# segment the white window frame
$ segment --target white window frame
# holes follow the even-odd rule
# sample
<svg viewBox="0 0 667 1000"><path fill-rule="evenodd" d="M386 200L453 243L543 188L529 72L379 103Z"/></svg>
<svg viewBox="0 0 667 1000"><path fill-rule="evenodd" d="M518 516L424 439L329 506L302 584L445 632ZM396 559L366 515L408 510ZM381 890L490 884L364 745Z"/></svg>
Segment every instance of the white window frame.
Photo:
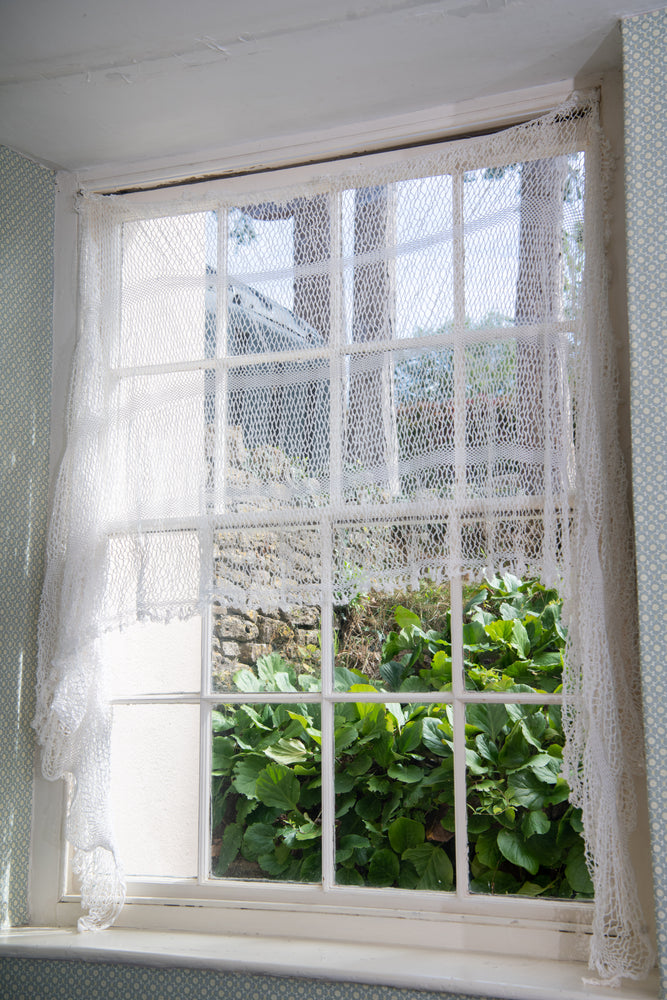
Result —
<svg viewBox="0 0 667 1000"><path fill-rule="evenodd" d="M293 936L316 940L352 939L370 944L391 939L440 952L445 940L448 948L511 956L539 955L544 959L563 959L563 941L567 941L566 957L585 962L592 910L591 904L508 897L469 896L462 910L460 893L429 894L416 913L413 891L384 889L380 905L376 890L337 887L335 905L324 905L322 888L268 883L252 884L223 880L192 894L192 883L175 884L170 880L143 882L137 880L128 885L128 899L117 926L194 931L205 933ZM175 179L186 173L192 177L212 172L212 160L196 165L159 164L139 169L135 164L112 172L90 171L79 176L59 173L56 206L55 332L51 462L53 471L62 451L66 385L76 323L76 216L73 197L82 185L89 190L102 191ZM467 102L467 107L439 109L421 118L379 123L369 136L368 128L312 136L300 146L293 158L306 160L361 152L379 145L396 146L525 119L551 108L573 89L570 82L502 98L489 109L488 103ZM67 892L63 837L66 791L62 784L45 782L36 765L31 880L31 916L34 924L72 927L81 911L76 898ZM257 150L223 152L214 162L224 162L232 171L256 168ZM261 165L269 168L285 165L287 143L262 150ZM457 869L464 855L467 874L467 841L458 838ZM544 697L502 696L502 701L545 701ZM336 163L327 164L327 172L338 169ZM211 701L224 702L227 696L216 696ZM457 701L459 716L465 702Z"/></svg>

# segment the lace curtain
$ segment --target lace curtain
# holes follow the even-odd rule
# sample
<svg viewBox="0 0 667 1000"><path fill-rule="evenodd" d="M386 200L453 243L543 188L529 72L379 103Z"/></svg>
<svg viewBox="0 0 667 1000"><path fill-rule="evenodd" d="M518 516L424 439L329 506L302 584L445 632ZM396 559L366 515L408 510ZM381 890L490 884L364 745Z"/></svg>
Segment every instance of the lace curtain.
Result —
<svg viewBox="0 0 667 1000"><path fill-rule="evenodd" d="M651 960L627 849L636 810L633 777L642 762L633 579L627 483L617 439L617 387L606 311L602 145L595 101L584 97L544 118L489 136L451 143L423 155L393 154L291 188L270 175L259 195L227 185L181 187L158 198L86 196L79 205L81 229L80 328L69 401L67 447L56 485L41 612L37 728L46 778L74 777L67 829L82 887L84 929L107 927L123 907L124 887L109 814L110 716L97 649L101 635L139 620L167 621L201 612L209 603L267 610L319 603L326 593L342 604L361 592L504 569L538 576L561 591L568 630L564 708L567 742L563 766L574 804L581 806L596 903L591 964L602 977L644 976ZM322 558L324 532L334 558Z"/></svg>

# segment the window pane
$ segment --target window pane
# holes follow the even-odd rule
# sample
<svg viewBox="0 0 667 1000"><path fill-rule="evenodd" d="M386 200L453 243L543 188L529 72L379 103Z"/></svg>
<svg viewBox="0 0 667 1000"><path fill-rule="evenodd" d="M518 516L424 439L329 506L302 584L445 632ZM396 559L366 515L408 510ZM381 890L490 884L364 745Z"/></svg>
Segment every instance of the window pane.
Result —
<svg viewBox="0 0 667 1000"><path fill-rule="evenodd" d="M522 377L520 393L517 384L517 353L523 361L527 347L523 342L518 347L514 338L470 344L465 349L466 410L465 414L466 488L468 497L511 496L527 492L538 494L537 482L543 487L541 472L545 455L537 448L536 437L538 418L530 401L541 398L542 383L539 363L531 378ZM526 431L529 425L531 440L524 440ZM522 365L521 372L527 377L526 366ZM525 419L529 409L531 420ZM539 473L533 472L536 465Z"/></svg>
<svg viewBox="0 0 667 1000"><path fill-rule="evenodd" d="M395 337L406 338L441 334L451 329L453 314L453 252L452 181L449 176L436 176L344 191L342 205L344 315L345 341L358 343Z"/></svg>
<svg viewBox="0 0 667 1000"><path fill-rule="evenodd" d="M229 354L258 353L319 347L329 342L331 319L331 281L330 277L331 231L330 203L328 194L244 206L230 210L228 218L229 231L228 262L230 274L229 299Z"/></svg>
<svg viewBox="0 0 667 1000"><path fill-rule="evenodd" d="M329 465L329 419L330 401L328 364L320 359L309 363L293 362L232 367L228 376L228 425L231 429L225 503L234 505L233 509L255 509L261 504L264 509L291 506L317 506L328 493Z"/></svg>
<svg viewBox="0 0 667 1000"><path fill-rule="evenodd" d="M423 579L417 589L399 589L390 594L373 591L358 595L352 603L337 608L335 618L335 689L341 691L356 690L359 685L382 691L451 691L452 682L450 603L449 584L437 585Z"/></svg>
<svg viewBox="0 0 667 1000"><path fill-rule="evenodd" d="M311 607L319 605L321 598L321 538L319 528L304 527L290 528L227 529L216 531L214 537L214 586L222 608L246 608L248 592L254 596L254 604L272 613L278 608ZM252 627L246 634L255 636Z"/></svg>
<svg viewBox="0 0 667 1000"><path fill-rule="evenodd" d="M342 391L342 406L345 417L344 452L345 500L350 503L397 503L417 500L436 501L452 497L454 476L454 365L452 348L445 347L437 350L392 351L351 355L346 360Z"/></svg>
<svg viewBox="0 0 667 1000"><path fill-rule="evenodd" d="M320 689L321 654L320 639L321 618L319 606L303 606L271 612L261 610L244 610L214 606L213 613L212 687L214 691L245 691L250 692L307 691Z"/></svg>
<svg viewBox="0 0 667 1000"><path fill-rule="evenodd" d="M255 288L244 284L239 279L231 279L228 288L228 353L234 355L267 353L302 350L312 347L321 347L325 343L318 331L277 301Z"/></svg>
<svg viewBox="0 0 667 1000"><path fill-rule="evenodd" d="M531 690L537 692L558 693L561 688L566 633L561 621L562 602L556 590L544 587L538 580L521 580L509 574L464 589L464 623L463 627L464 675L465 687L470 690L493 691Z"/></svg>
<svg viewBox="0 0 667 1000"><path fill-rule="evenodd" d="M465 288L466 320L475 326L506 326L514 323L520 250L521 164L513 164L466 172L464 176L464 206Z"/></svg>
<svg viewBox="0 0 667 1000"><path fill-rule="evenodd" d="M335 713L336 762L336 880L338 884L448 891L454 889L454 805L452 712L450 706L359 703L336 704Z"/></svg>
<svg viewBox="0 0 667 1000"><path fill-rule="evenodd" d="M212 821L211 874L216 877L307 882L321 881L321 726L319 706L299 704L254 704L250 705L220 705L212 712Z"/></svg>
<svg viewBox="0 0 667 1000"><path fill-rule="evenodd" d="M188 517L198 514L201 496L207 482L205 376L204 371L185 371L176 373L139 375L122 379L111 392L110 405L109 451L114 455L115 479L107 484L106 502L110 518L156 519Z"/></svg>
<svg viewBox="0 0 667 1000"><path fill-rule="evenodd" d="M185 215L127 222L123 226L121 297L121 324L118 338L112 349L112 365L122 367L190 361L204 358L211 264L215 265L215 217L213 213L193 213Z"/></svg>
<svg viewBox="0 0 667 1000"><path fill-rule="evenodd" d="M434 500L449 497L453 494L454 474L454 416L453 349L443 348L436 351L402 352L396 356L393 372L397 443L401 495L409 500Z"/></svg>
<svg viewBox="0 0 667 1000"><path fill-rule="evenodd" d="M466 321L474 327L535 323L559 320L575 314L583 269L583 218L584 162L583 153L563 156L471 171L465 174L464 210L465 224L465 285Z"/></svg>
<svg viewBox="0 0 667 1000"><path fill-rule="evenodd" d="M142 694L189 692L199 692L201 680L201 617L196 615L184 621L176 619L167 624L148 622L134 624L125 630L106 633L100 641L100 656L109 681L109 698L127 698Z"/></svg>
<svg viewBox="0 0 667 1000"><path fill-rule="evenodd" d="M114 705L111 753L111 799L116 837L125 872L129 875L190 878L197 875L197 858L199 766L199 707L195 705L163 705Z"/></svg>
<svg viewBox="0 0 667 1000"><path fill-rule="evenodd" d="M400 182L395 186L396 244L395 283L396 289L396 336L401 337L425 336L450 332L453 319L453 248L452 179L448 176L437 176Z"/></svg>
<svg viewBox="0 0 667 1000"><path fill-rule="evenodd" d="M568 803L569 787L560 772L563 738L560 705L494 704L469 704L466 709L466 739L468 830L471 888L473 892L566 898L591 898L593 889L585 864L581 812Z"/></svg>
<svg viewBox="0 0 667 1000"><path fill-rule="evenodd" d="M343 214L342 223L344 264L343 271L345 341L359 343L388 340L394 335L395 321L392 293L392 280L394 268L394 188L390 185L377 185L346 191L343 197Z"/></svg>
<svg viewBox="0 0 667 1000"><path fill-rule="evenodd" d="M342 604L374 591L385 593L420 589L420 579L440 583L447 579L447 572L451 557L450 546L452 540L450 527L446 520L436 521L415 521L402 523L364 522L336 529L334 533L334 603Z"/></svg>
<svg viewBox="0 0 667 1000"><path fill-rule="evenodd" d="M249 297L248 304L257 293L287 310L292 310L294 301L292 273L294 259L293 218L289 204L276 201L230 209L228 215L228 244L227 253L230 282L243 298L246 289ZM231 324L235 322L232 311L230 318ZM236 304L232 302L232 310Z"/></svg>
<svg viewBox="0 0 667 1000"><path fill-rule="evenodd" d="M567 359L571 349L571 335L553 332L513 339L501 339L470 344L465 350L466 404L466 475L468 496L542 496L547 489L557 492L567 489L566 478L572 475L562 458L570 443L573 467L574 443Z"/></svg>

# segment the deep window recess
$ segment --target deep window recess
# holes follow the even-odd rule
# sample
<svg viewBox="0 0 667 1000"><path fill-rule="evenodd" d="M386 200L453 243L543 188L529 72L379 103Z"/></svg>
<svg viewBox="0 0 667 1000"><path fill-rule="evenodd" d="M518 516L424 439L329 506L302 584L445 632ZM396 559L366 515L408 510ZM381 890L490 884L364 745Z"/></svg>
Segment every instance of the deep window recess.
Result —
<svg viewBox="0 0 667 1000"><path fill-rule="evenodd" d="M605 578L631 558L627 524L604 513L617 508L624 487L613 439L613 401L594 385L608 369L601 278L601 220L594 109L589 105L493 136L301 175L270 176L271 189L257 192L257 178L238 178L170 200L165 196L91 197L83 204L82 327L72 406L72 435L61 483L42 620L41 732L47 773L74 772L78 786L68 821L88 924L100 926L117 918L125 894L116 865L122 859L132 885L186 898L316 899L323 904L436 910L506 912L526 904L552 918L548 900L590 900L598 907L594 963L605 974L617 967L616 922L617 828L609 852L590 795L604 764L588 755L585 726L599 726L601 685L610 693L604 709L631 731L634 696L625 666L632 638L621 634L607 651L614 614L632 580L605 591ZM633 961L643 961L641 931L633 927ZM631 757L622 753L618 782L628 781ZM103 703L108 692L114 709L111 737ZM611 785L603 794L626 802Z"/></svg>

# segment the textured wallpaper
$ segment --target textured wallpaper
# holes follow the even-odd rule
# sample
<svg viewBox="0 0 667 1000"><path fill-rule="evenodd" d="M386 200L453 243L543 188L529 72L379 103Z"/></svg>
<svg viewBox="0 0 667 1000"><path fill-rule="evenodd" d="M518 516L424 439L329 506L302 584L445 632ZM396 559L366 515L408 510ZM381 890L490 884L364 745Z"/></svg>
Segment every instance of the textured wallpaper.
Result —
<svg viewBox="0 0 667 1000"><path fill-rule="evenodd" d="M42 572L48 479L52 326L54 173L0 146L0 591L0 854L0 924L21 924L27 921L27 887L30 832L33 741L30 726L33 711L36 646L35 630Z"/></svg>
<svg viewBox="0 0 667 1000"><path fill-rule="evenodd" d="M4 1000L121 1000L466 1000L460 995L398 989L391 987L322 982L292 978L190 969L156 969L106 964L87 964L67 961L7 959L0 962L0 997Z"/></svg>
<svg viewBox="0 0 667 1000"><path fill-rule="evenodd" d="M665 853L667 809L667 648L664 611L667 588L667 427L667 116L667 9L624 20L623 32L627 253L631 367L631 398L633 473L645 728L658 944L663 996L667 996L667 860Z"/></svg>

